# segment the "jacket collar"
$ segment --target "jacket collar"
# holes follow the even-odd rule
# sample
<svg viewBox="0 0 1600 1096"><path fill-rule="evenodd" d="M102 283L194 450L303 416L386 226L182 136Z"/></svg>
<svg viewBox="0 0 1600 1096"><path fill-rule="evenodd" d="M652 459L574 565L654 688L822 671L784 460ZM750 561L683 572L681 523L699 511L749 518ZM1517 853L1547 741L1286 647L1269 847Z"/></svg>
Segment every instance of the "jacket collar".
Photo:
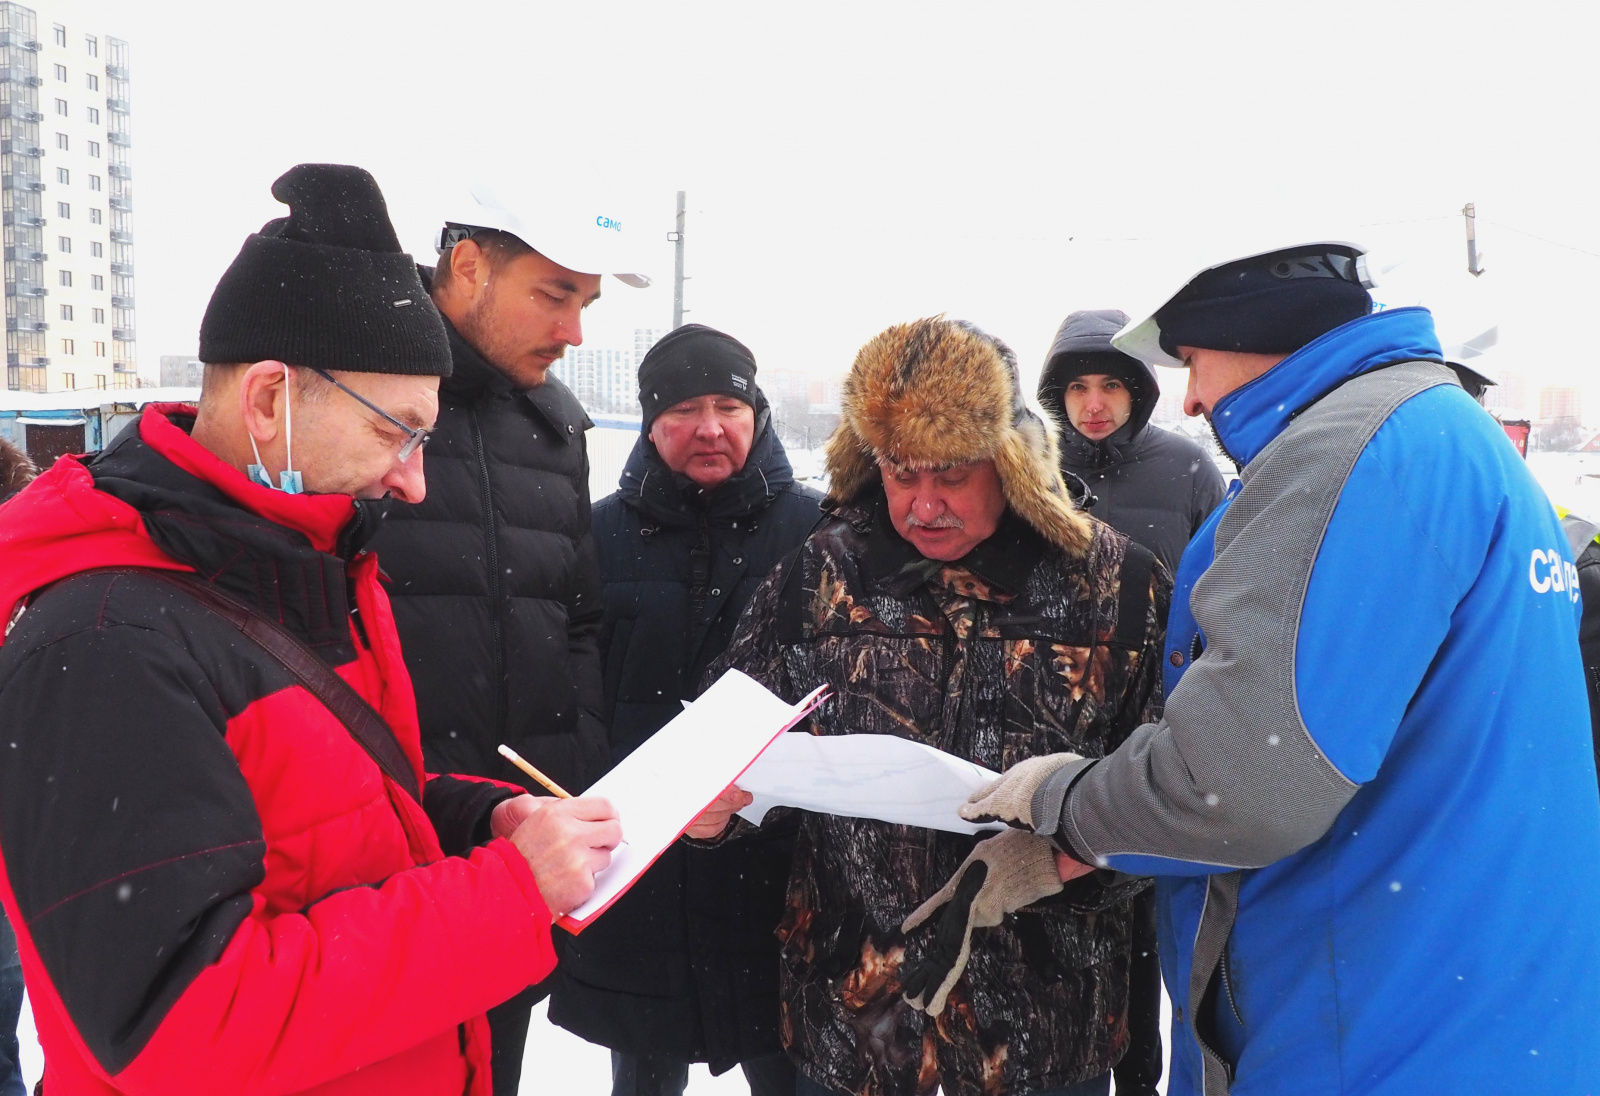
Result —
<svg viewBox="0 0 1600 1096"><path fill-rule="evenodd" d="M1093 470L1113 466L1131 458L1142 444L1148 431L1152 429L1146 422L1131 419L1114 433L1098 441L1091 440L1067 423L1061 429L1059 442L1064 466L1073 469Z"/></svg>
<svg viewBox="0 0 1600 1096"><path fill-rule="evenodd" d="M9 609L20 597L73 574L93 568L133 566L192 571L300 632L312 645L347 651L350 638L344 560L354 550L358 531L371 529L375 522L360 520L366 507L345 495L287 495L258 486L193 441L188 432L195 411L190 406L149 404L141 417L91 460L66 456L0 511L0 608Z"/></svg>
<svg viewBox="0 0 1600 1096"><path fill-rule="evenodd" d="M621 500L657 523L668 526L694 526L702 517L721 523L744 518L763 509L794 480L792 468L775 430L767 425L754 442L743 469L710 492L703 491L687 477L669 470L647 435L640 433L618 483Z"/></svg>
<svg viewBox="0 0 1600 1096"><path fill-rule="evenodd" d="M1412 360L1444 361L1430 311L1417 306L1379 311L1336 328L1282 360L1268 372L1224 396L1214 405L1211 421L1222 447L1241 467L1251 462L1302 412L1349 379L1378 368Z"/></svg>
<svg viewBox="0 0 1600 1096"><path fill-rule="evenodd" d="M356 500L344 494L309 494L291 495L257 485L191 438L195 408L179 404L148 404L138 423L139 438L166 462L192 477L213 493L256 516L299 533L318 551L335 555L341 534L357 514Z"/></svg>

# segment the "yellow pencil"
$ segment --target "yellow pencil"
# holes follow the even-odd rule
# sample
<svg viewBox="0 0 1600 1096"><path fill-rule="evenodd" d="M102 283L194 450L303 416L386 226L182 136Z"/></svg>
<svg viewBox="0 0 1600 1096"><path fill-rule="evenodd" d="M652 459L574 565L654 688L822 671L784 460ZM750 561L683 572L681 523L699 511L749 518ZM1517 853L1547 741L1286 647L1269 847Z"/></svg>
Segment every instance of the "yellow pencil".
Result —
<svg viewBox="0 0 1600 1096"><path fill-rule="evenodd" d="M521 770L555 795L562 798L572 798L571 794L565 790L525 760L507 745L501 744L498 748L498 752Z"/></svg>

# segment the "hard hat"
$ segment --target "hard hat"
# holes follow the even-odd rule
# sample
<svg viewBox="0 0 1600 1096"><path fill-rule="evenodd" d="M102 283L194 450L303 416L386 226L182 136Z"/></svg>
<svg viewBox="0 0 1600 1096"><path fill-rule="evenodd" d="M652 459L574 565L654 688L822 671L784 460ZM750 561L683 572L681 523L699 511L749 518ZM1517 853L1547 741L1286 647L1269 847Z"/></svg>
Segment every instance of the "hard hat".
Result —
<svg viewBox="0 0 1600 1096"><path fill-rule="evenodd" d="M1340 241L1315 241L1310 243L1284 245L1256 250L1202 267L1191 274L1177 287L1141 318L1128 323L1111 340L1114 348L1151 365L1183 367L1183 362L1168 354L1161 346L1162 333L1156 316L1198 279L1209 272L1238 263L1279 253L1304 252L1308 254L1330 248L1349 252L1350 266L1339 274L1369 290L1374 286L1366 266L1366 249L1359 245ZM1280 277L1296 277L1296 271L1286 262L1286 270Z"/></svg>
<svg viewBox="0 0 1600 1096"><path fill-rule="evenodd" d="M442 253L477 229L494 229L514 235L543 256L576 273L610 275L633 287L644 288L652 283L639 258L644 223L623 211L614 201L598 194L584 197L562 194L554 190L476 183L446 207L446 218L435 247Z"/></svg>

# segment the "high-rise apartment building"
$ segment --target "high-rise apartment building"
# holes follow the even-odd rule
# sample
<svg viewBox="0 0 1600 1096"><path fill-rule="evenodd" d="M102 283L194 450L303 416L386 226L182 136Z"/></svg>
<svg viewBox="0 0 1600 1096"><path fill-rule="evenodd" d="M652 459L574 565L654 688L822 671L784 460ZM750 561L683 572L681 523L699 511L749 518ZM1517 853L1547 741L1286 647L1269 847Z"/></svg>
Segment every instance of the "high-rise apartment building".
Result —
<svg viewBox="0 0 1600 1096"><path fill-rule="evenodd" d="M138 386L135 341L128 43L77 25L53 21L18 3L0 2L0 219L3 223L7 385L11 390L46 391L80 388L128 388Z"/></svg>
<svg viewBox="0 0 1600 1096"><path fill-rule="evenodd" d="M1581 421L1581 389L1574 387L1546 387L1539 390L1539 422L1550 423L1567 421L1576 422Z"/></svg>
<svg viewBox="0 0 1600 1096"><path fill-rule="evenodd" d="M608 348L570 347L552 367L552 372L571 389L585 408L595 412L638 415L640 411L637 395L637 366L646 353L666 332L666 328L650 329L639 328L634 330L634 347L632 351Z"/></svg>

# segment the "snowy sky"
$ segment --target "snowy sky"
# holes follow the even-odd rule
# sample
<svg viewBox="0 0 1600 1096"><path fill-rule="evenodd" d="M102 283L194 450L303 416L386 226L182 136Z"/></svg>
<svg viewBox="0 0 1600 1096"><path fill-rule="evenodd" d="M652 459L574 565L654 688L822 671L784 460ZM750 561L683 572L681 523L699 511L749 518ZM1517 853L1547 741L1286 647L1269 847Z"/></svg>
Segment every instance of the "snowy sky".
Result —
<svg viewBox="0 0 1600 1096"><path fill-rule="evenodd" d="M1266 245L1327 236L1368 243L1380 267L1400 262L1378 295L1392 303L1437 302L1460 339L1499 322L1502 344L1482 364L1526 369L1537 383L1587 382L1587 331L1600 293L1600 203L1596 202L1599 6L1579 3L1249 2L809 3L412 2L175 0L109 5L80 0L78 9L131 42L140 361L153 373L159 354L194 352L198 322L212 286L247 234L283 210L267 193L271 180L296 161L359 163L380 180L404 244L429 258L443 196L462 180L494 170L605 176L658 225L657 286L638 292L611 280L589 323L590 345L631 346L631 328L669 323L673 191L689 192L689 319L722 327L750 344L763 367L843 372L860 343L890 323L939 312L976 321L1011 343L1035 373L1059 319L1075 308L1145 309L1201 265ZM1488 275L1466 277L1461 205L1476 201ZM1600 380L1585 402L1600 419Z"/></svg>

